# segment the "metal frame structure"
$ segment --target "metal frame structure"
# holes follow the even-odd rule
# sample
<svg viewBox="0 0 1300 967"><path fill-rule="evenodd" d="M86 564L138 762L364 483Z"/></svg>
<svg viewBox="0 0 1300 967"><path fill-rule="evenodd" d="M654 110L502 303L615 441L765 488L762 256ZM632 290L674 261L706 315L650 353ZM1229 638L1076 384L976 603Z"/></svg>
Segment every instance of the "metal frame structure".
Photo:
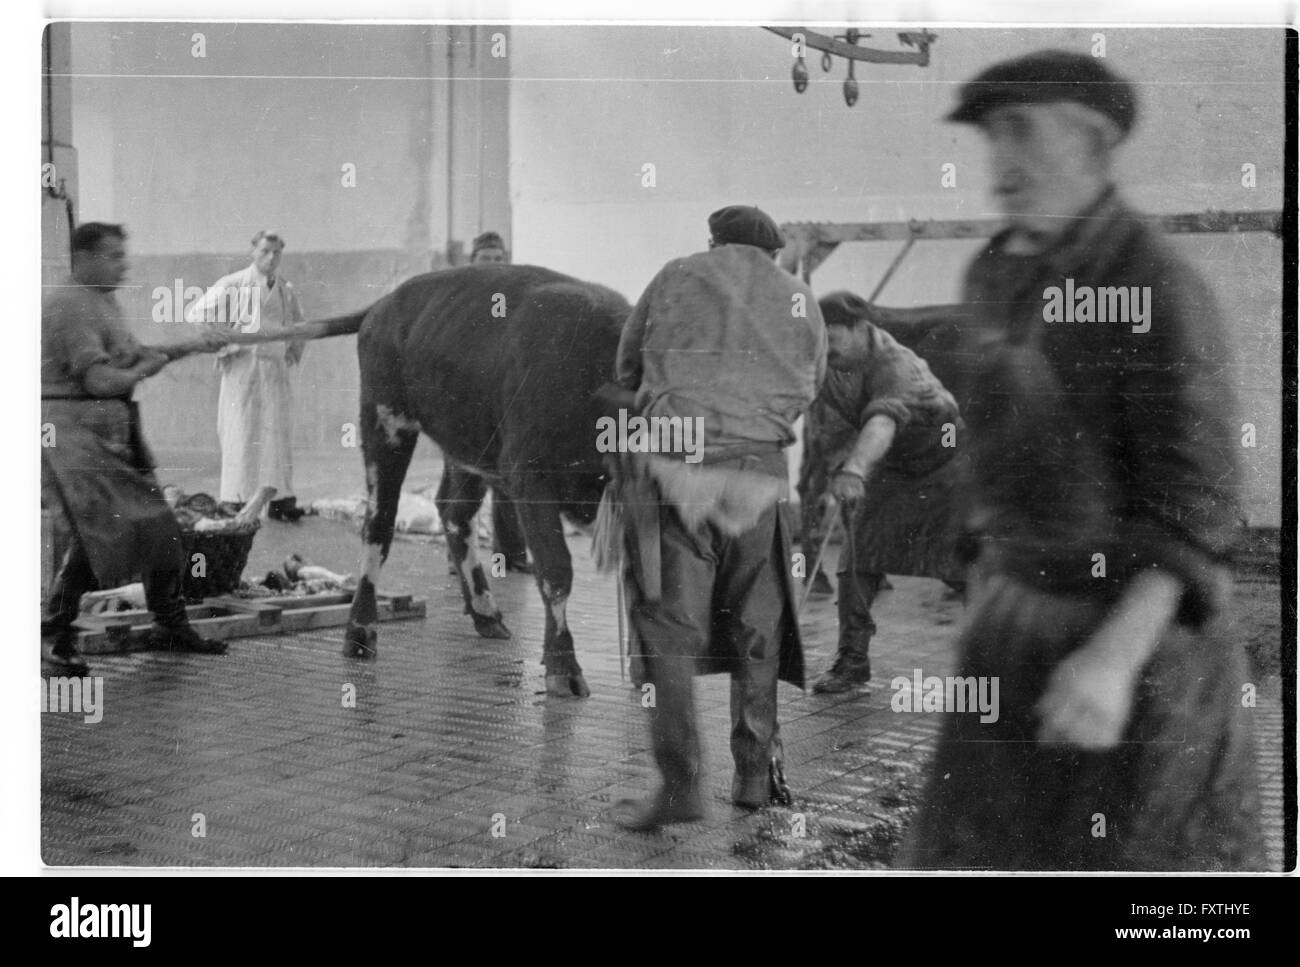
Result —
<svg viewBox="0 0 1300 967"><path fill-rule="evenodd" d="M785 223L781 227L788 241L787 250L792 256L781 261L807 282L815 270L844 242L903 241L908 247L919 240L950 240L991 238L1003 224L997 219L950 220L828 223L803 222ZM1154 216L1152 220L1164 231L1171 234L1269 232L1280 238L1282 234L1283 214L1281 210L1230 211L1208 210L1203 212Z"/></svg>

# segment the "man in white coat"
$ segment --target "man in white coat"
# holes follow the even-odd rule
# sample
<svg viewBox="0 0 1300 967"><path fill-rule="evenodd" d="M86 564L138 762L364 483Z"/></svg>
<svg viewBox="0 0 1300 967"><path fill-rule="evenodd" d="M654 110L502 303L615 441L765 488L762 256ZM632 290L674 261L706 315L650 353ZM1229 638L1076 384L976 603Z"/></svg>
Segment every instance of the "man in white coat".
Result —
<svg viewBox="0 0 1300 967"><path fill-rule="evenodd" d="M276 499L269 504L268 514L273 519L296 522L305 512L297 507L292 484L292 420L289 369L300 361L305 343L299 340L246 346L228 345L216 356L221 378L218 415L218 432L222 454L220 500L238 506L248 501L264 486L276 487ZM252 262L248 267L219 279L186 313L187 322L223 325L233 331L251 332L280 330L303 322L304 317L292 285L277 272L285 241L275 234L260 230L252 239Z"/></svg>

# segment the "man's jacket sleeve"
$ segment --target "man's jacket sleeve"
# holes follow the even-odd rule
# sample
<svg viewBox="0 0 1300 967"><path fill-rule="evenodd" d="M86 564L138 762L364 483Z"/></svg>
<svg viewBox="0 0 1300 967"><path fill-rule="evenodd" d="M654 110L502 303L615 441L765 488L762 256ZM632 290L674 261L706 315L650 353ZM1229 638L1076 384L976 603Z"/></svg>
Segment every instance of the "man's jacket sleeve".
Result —
<svg viewBox="0 0 1300 967"><path fill-rule="evenodd" d="M1153 291L1149 332L1119 335L1124 359L1118 389L1121 408L1119 448L1128 495L1122 538L1132 566L1161 568L1177 576L1185 586L1179 621L1197 627L1221 608L1231 589L1227 567L1242 527L1238 509L1238 478L1230 416L1235 410L1226 374L1227 345L1210 290L1193 271L1176 263L1159 266Z"/></svg>
<svg viewBox="0 0 1300 967"><path fill-rule="evenodd" d="M214 323L223 321L228 324L236 318L238 307L238 290L228 284L229 276L219 280L206 290L201 298L191 305L184 315L188 323L201 325L210 320Z"/></svg>
<svg viewBox="0 0 1300 967"><path fill-rule="evenodd" d="M54 349L61 357L67 377L77 383L81 383L87 371L96 364L110 364L112 360L102 336L79 319L73 306L65 302L59 302L52 305L47 305L43 312L43 324L52 337L50 341Z"/></svg>
<svg viewBox="0 0 1300 967"><path fill-rule="evenodd" d="M185 313L186 321L192 324L222 326L228 329L237 329L240 325L241 290L239 284L240 272L218 279ZM232 344L223 347L215 353L215 363L234 355L251 352L251 347Z"/></svg>

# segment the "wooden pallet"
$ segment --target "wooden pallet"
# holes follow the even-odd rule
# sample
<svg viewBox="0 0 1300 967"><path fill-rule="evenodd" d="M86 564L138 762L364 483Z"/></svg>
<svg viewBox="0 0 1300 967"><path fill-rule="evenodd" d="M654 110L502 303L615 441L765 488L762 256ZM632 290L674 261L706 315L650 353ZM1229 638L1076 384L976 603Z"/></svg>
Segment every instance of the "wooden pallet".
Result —
<svg viewBox="0 0 1300 967"><path fill-rule="evenodd" d="M248 599L226 596L209 598L186 609L192 626L202 637L221 640L242 637L284 634L315 628L343 626L347 623L352 599L352 591L311 595ZM79 630L78 647L83 654L109 654L143 650L147 647L146 636L152 622L152 613L145 609L82 617L75 624ZM426 614L426 600L408 595L377 593L378 620L382 622L423 618Z"/></svg>

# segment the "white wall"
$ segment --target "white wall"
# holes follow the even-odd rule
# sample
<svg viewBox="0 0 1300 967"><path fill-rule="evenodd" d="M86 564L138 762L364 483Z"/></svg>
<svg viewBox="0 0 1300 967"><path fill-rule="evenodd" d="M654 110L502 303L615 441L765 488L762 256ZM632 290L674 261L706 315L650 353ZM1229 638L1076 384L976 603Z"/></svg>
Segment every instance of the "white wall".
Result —
<svg viewBox="0 0 1300 967"><path fill-rule="evenodd" d="M826 76L811 58L812 85L802 96L792 90L790 42L755 27L519 27L514 31L511 184L516 207L517 254L607 284L633 297L668 258L704 246L707 213L727 203L758 203L780 221L976 217L988 215L984 150L977 131L940 120L955 101L957 86L994 61L1046 47L1091 51L1093 30L941 29L929 67L857 65L862 99L850 110L841 100L842 61ZM1118 177L1135 203L1150 211L1280 207L1282 179L1282 31L1108 30L1107 63L1139 84L1142 118L1122 157ZM955 281L927 275L911 289L928 302L941 297L934 284L955 295ZM1251 193L1239 185L1242 162L1258 165L1258 187ZM940 165L957 164L957 189L940 188ZM641 188L639 171L645 162L656 164L657 188ZM893 49L892 33L880 30L868 43Z"/></svg>
<svg viewBox="0 0 1300 967"><path fill-rule="evenodd" d="M246 252L248 238L259 226L277 229L298 251L442 250L447 240L449 109L456 117L453 238L466 243L485 223L509 235L507 172L508 61L491 58L483 28L376 25L187 23L77 23L73 25L73 128L83 162L81 218L127 222L135 253ZM344 164L355 165L355 184L344 184ZM195 34L203 34L203 57L195 57ZM454 100L449 104L447 76L455 76Z"/></svg>

